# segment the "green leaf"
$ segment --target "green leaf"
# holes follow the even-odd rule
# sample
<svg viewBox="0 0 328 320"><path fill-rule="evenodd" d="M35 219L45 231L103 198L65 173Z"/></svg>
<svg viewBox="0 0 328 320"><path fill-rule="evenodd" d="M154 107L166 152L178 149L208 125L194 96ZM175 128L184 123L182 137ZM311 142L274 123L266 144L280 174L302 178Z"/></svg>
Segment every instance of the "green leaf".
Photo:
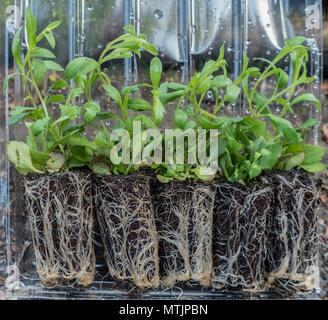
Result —
<svg viewBox="0 0 328 320"><path fill-rule="evenodd" d="M199 126L200 124L201 128L206 129L216 129L221 128L219 127L223 124L221 123L217 123L219 124L214 123L211 121L205 118L201 115L199 115Z"/></svg>
<svg viewBox="0 0 328 320"><path fill-rule="evenodd" d="M318 162L322 159L325 153L325 149L323 147L312 145L304 145L304 160L302 164L305 165L306 165Z"/></svg>
<svg viewBox="0 0 328 320"><path fill-rule="evenodd" d="M279 89L281 89L287 85L288 83L289 78L287 73L283 70L282 69L278 69L279 71L279 77L277 81L278 90Z"/></svg>
<svg viewBox="0 0 328 320"><path fill-rule="evenodd" d="M61 94L56 94L58 95L55 95L46 100L47 105L48 103L61 102L65 102L66 100L65 96Z"/></svg>
<svg viewBox="0 0 328 320"><path fill-rule="evenodd" d="M174 113L174 126L175 128L179 128L183 130L185 127L187 123L188 117L186 113L182 110L180 109L176 109Z"/></svg>
<svg viewBox="0 0 328 320"><path fill-rule="evenodd" d="M76 76L76 75L80 75L87 74L95 70L98 66L98 62L91 58L85 57L80 57L70 61L65 70L64 74L66 79L70 80Z"/></svg>
<svg viewBox="0 0 328 320"><path fill-rule="evenodd" d="M35 57L50 58L56 58L56 57L52 52L47 49L43 48L35 47L31 49L31 57Z"/></svg>
<svg viewBox="0 0 328 320"><path fill-rule="evenodd" d="M37 84L40 84L44 78L44 76L46 72L46 66L43 61L36 59L34 59L32 64L32 68L35 80Z"/></svg>
<svg viewBox="0 0 328 320"><path fill-rule="evenodd" d="M302 165L301 168L302 168L306 171L311 172L313 173L318 172L325 170L326 170L326 166L322 163L318 162L320 163L315 163L307 165Z"/></svg>
<svg viewBox="0 0 328 320"><path fill-rule="evenodd" d="M48 42L52 48L53 50L55 47L55 40L52 32L50 31L51 32L47 32L44 34Z"/></svg>
<svg viewBox="0 0 328 320"><path fill-rule="evenodd" d="M169 82L168 84L167 82L167 88L173 90L177 91L178 90L184 90L186 89L186 85L185 85L178 83L173 82Z"/></svg>
<svg viewBox="0 0 328 320"><path fill-rule="evenodd" d="M99 175L110 175L111 173L110 168L107 163L101 162L96 162L96 163L92 165L92 170L94 174Z"/></svg>
<svg viewBox="0 0 328 320"><path fill-rule="evenodd" d="M255 163L252 163L249 171L249 178L252 179L256 177L261 174L262 170L261 165L260 167L257 163L253 162Z"/></svg>
<svg viewBox="0 0 328 320"><path fill-rule="evenodd" d="M231 79L227 78L223 75L219 75L221 76L216 76L212 81L212 86L217 87L225 87L231 85L232 83Z"/></svg>
<svg viewBox="0 0 328 320"><path fill-rule="evenodd" d="M271 152L270 155L264 156L261 157L259 161L261 167L264 169L270 170L274 168L280 157L282 152L282 146L278 143L271 143L266 145L265 144L265 148L269 150Z"/></svg>
<svg viewBox="0 0 328 320"><path fill-rule="evenodd" d="M22 27L20 27L15 34L14 39L13 37L12 48L12 53L17 65L21 70L22 65L21 64L21 53L20 44L21 38L20 40L21 35Z"/></svg>
<svg viewBox="0 0 328 320"><path fill-rule="evenodd" d="M103 120L111 118L114 118L120 121L122 121L118 116L113 113L107 112L99 112L96 117L95 120Z"/></svg>
<svg viewBox="0 0 328 320"><path fill-rule="evenodd" d="M158 88L161 77L162 71L162 64L159 58L158 57L154 57L151 61L150 66L150 76L153 87L156 89Z"/></svg>
<svg viewBox="0 0 328 320"><path fill-rule="evenodd" d="M145 115L141 114L136 116L131 120L136 121L140 121L145 125L150 128L155 129L157 129L157 127L155 123Z"/></svg>
<svg viewBox="0 0 328 320"><path fill-rule="evenodd" d="M229 103L232 103L236 101L241 91L241 90L238 86L232 85L228 85L227 88L226 94L227 100Z"/></svg>
<svg viewBox="0 0 328 320"><path fill-rule="evenodd" d="M124 25L124 29L123 27L124 31L125 31L130 34L133 35L135 35L135 30L133 26L131 25L126 25L125 27Z"/></svg>
<svg viewBox="0 0 328 320"><path fill-rule="evenodd" d="M68 117L70 121L71 120L74 120L78 118L80 114L81 110L79 106L75 106L70 104L68 105L64 105L60 104L59 106L61 111L61 116L64 117Z"/></svg>
<svg viewBox="0 0 328 320"><path fill-rule="evenodd" d="M307 130L311 128L316 125L317 125L318 121L319 120L313 119L307 119L303 124L296 129L298 131L300 131L304 129L308 129Z"/></svg>
<svg viewBox="0 0 328 320"><path fill-rule="evenodd" d="M139 111L148 111L152 110L152 107L149 102L144 99L136 97L132 98L129 98L128 103L128 109L138 112Z"/></svg>
<svg viewBox="0 0 328 320"><path fill-rule="evenodd" d="M99 104L95 102L88 102L84 105L83 112L84 118L86 122L87 123L91 123L95 119L97 115L101 110Z"/></svg>
<svg viewBox="0 0 328 320"><path fill-rule="evenodd" d="M176 91L172 91L174 92L160 94L159 98L163 105L167 105L166 104L175 100L178 98L179 98L185 94L185 91L183 90L180 90Z"/></svg>
<svg viewBox="0 0 328 320"><path fill-rule="evenodd" d="M53 85L52 85L48 91L49 92L53 90L57 90L67 87L69 87L68 83L64 80L62 79L57 80Z"/></svg>
<svg viewBox="0 0 328 320"><path fill-rule="evenodd" d="M46 163L50 170L48 171L56 172L60 171L60 169L64 166L65 162L65 158L64 154L56 152L52 152L49 154L50 158Z"/></svg>
<svg viewBox="0 0 328 320"><path fill-rule="evenodd" d="M153 111L152 114L153 120L156 125L160 125L164 117L165 111L165 109L163 105L157 95L154 95L153 107Z"/></svg>
<svg viewBox="0 0 328 320"><path fill-rule="evenodd" d="M48 117L36 121L33 126L33 132L34 136L36 136L44 130L48 123L51 119L52 118Z"/></svg>
<svg viewBox="0 0 328 320"><path fill-rule="evenodd" d="M111 85L106 84L102 86L104 87L103 88L109 96L121 106L122 106L122 98L120 93L116 88Z"/></svg>
<svg viewBox="0 0 328 320"><path fill-rule="evenodd" d="M26 143L22 142L12 141L8 143L7 148L7 152L8 160L13 163L14 163L18 171L24 175L25 175L30 172L41 173L43 172L34 167L31 157L30 150L29 146Z"/></svg>
<svg viewBox="0 0 328 320"><path fill-rule="evenodd" d="M31 157L34 164L35 163L41 166L42 166L50 159L50 155L48 153L40 152L32 148L30 148Z"/></svg>
<svg viewBox="0 0 328 320"><path fill-rule="evenodd" d="M43 62L48 70L63 71L65 70L60 66L60 65L53 61L49 60L44 60ZM62 81L64 81L63 79Z"/></svg>
<svg viewBox="0 0 328 320"><path fill-rule="evenodd" d="M281 118L275 115L269 114L266 115L271 121L277 130L279 134L283 137L290 143L296 143L299 141L300 137L296 130L288 120L284 119Z"/></svg>
<svg viewBox="0 0 328 320"><path fill-rule="evenodd" d="M306 93L308 94L303 94L299 96L298 96L292 101L290 105L292 106L296 104L296 103L305 102L311 102L316 103L317 109L319 112L321 109L321 102L312 94Z"/></svg>
<svg viewBox="0 0 328 320"><path fill-rule="evenodd" d="M298 167L303 163L304 159L304 153L301 153L294 156L287 161L285 169L289 171L296 167Z"/></svg>
<svg viewBox="0 0 328 320"><path fill-rule="evenodd" d="M35 46L36 44L36 32L37 24L36 20L32 11L29 7L26 7L25 13L26 27L29 43L29 48L31 48Z"/></svg>
<svg viewBox="0 0 328 320"><path fill-rule="evenodd" d="M11 126L9 125L13 125L15 124L29 115L31 113L18 113L20 114L16 114L10 117L8 121L8 125Z"/></svg>
<svg viewBox="0 0 328 320"><path fill-rule="evenodd" d="M205 94L211 87L211 80L208 76L208 78L205 78L199 85L196 91L196 94Z"/></svg>

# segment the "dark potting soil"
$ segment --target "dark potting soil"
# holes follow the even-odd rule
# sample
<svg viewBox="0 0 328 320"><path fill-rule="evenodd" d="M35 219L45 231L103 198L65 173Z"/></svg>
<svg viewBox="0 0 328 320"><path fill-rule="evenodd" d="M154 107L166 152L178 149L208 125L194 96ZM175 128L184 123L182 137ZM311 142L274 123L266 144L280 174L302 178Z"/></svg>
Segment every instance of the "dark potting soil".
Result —
<svg viewBox="0 0 328 320"><path fill-rule="evenodd" d="M82 170L74 170L66 173L42 174L31 174L27 175L24 182L25 186L26 204L28 213L35 253L38 273L42 282L47 286L75 283L88 286L93 280L95 267L95 257L93 245L93 218L92 197L91 176L90 172Z"/></svg>
<svg viewBox="0 0 328 320"><path fill-rule="evenodd" d="M159 238L159 253L161 282L165 286L171 287L178 282L192 279L198 281L205 286L209 286L212 264L212 217L215 193L215 189L214 185L199 182L189 181L171 181L165 185L156 180L153 183L152 192L156 218L156 222Z"/></svg>
<svg viewBox="0 0 328 320"><path fill-rule="evenodd" d="M116 176L94 176L93 180L94 196L95 205L104 247L106 260L111 276L117 279L124 280L132 280L138 287L152 287L156 288L159 284L158 246L154 215L150 192L150 183L151 177L139 175L124 176L118 175Z"/></svg>
<svg viewBox="0 0 328 320"><path fill-rule="evenodd" d="M301 170L294 170L292 171L276 172L273 174L268 174L264 177L273 184L274 192L272 203L272 212L268 215L267 226L267 250L266 271L268 275L268 281L273 285L289 285L290 289L309 290L317 288L319 279L318 260L318 224L317 213L319 192L315 182L314 175Z"/></svg>
<svg viewBox="0 0 328 320"><path fill-rule="evenodd" d="M265 234L266 224L266 216L270 209L271 197L272 191L269 185L256 181L246 186L221 180L217 182L217 190L213 214L213 263L212 286L218 289L224 289L259 291L263 289L264 283Z"/></svg>

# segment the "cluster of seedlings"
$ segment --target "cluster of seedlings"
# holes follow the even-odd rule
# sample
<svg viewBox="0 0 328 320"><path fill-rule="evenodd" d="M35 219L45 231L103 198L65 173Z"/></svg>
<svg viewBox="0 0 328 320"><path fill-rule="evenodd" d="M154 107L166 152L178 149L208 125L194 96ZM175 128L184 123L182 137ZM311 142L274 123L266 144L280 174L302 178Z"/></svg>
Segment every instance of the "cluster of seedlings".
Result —
<svg viewBox="0 0 328 320"><path fill-rule="evenodd" d="M325 150L317 146L306 144L306 133L318 123L310 118L297 128L284 117L289 113L294 114L294 108L302 102L314 103L319 111L322 104L311 94L295 94L296 87L309 85L315 79L307 77L308 48L302 44L307 40L301 36L289 39L274 60L260 59L266 68L250 67L248 56L244 54L242 72L235 81L228 78L223 45L217 60L210 60L185 84L161 82L162 64L158 57L152 59L150 65L151 84L143 83L116 89L101 66L109 61L140 56L144 51L157 57L157 49L146 41L146 35L136 33L131 25L124 27L125 34L108 43L98 61L84 56L72 60L65 69L52 60L56 58L50 50L37 46L42 39L47 40L52 49L56 45L52 31L61 23L53 22L37 35L37 21L28 7L25 12L26 46L21 46L22 28L17 31L12 42L12 53L19 71L7 77L4 84L5 91L11 78L21 77L26 91L25 106L16 106L10 111L9 126L24 120L27 132L26 141L9 141L7 148L8 159L25 178L26 200L39 277L47 287L71 283L87 285L93 281L95 266L93 219L95 213L98 219L109 274L115 279L132 281L139 288L172 287L191 279L204 287L258 292L272 287L291 288L297 290L309 290L318 287L317 239L317 223L316 206L318 194L312 173L326 169L321 162ZM221 108L236 103L243 93L250 115L241 118L217 116ZM169 145L169 137L160 129L166 114L166 105L175 102L173 127L176 139ZM192 150L202 150L211 155L204 160L198 158L191 164L185 159L190 150L184 138L191 129L196 133ZM119 107L119 114L106 109L92 96L95 83L103 91L110 103ZM45 78L48 69L63 72L63 77L51 84L44 94L38 86ZM167 149L173 149L169 164L152 160L158 147L162 161ZM204 109L202 103L208 91L213 93L215 104L211 110ZM289 56L293 68L289 75L277 65ZM260 88L269 78L275 86L271 95L265 95ZM140 88L150 88L152 102L141 97ZM141 162L136 161L135 140L140 141ZM274 115L270 109L273 104L281 106L281 115ZM93 140L87 137L87 128L97 131ZM122 150L127 150L130 162L125 161ZM103 122L110 118L112 126L108 129ZM148 138L150 128L159 134ZM116 129L125 131L118 137ZM212 175L213 163L217 170Z"/></svg>

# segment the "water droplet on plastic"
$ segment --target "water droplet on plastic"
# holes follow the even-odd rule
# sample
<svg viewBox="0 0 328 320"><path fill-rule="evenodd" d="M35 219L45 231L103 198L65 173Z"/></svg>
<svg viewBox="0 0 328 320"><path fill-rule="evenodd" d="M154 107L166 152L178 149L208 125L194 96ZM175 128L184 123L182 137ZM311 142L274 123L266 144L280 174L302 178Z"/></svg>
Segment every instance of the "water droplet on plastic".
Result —
<svg viewBox="0 0 328 320"><path fill-rule="evenodd" d="M191 29L192 33L196 33L197 31L197 26L196 25L192 25L192 31Z"/></svg>
<svg viewBox="0 0 328 320"><path fill-rule="evenodd" d="M268 23L266 25L267 28L270 28L271 25Z"/></svg>
<svg viewBox="0 0 328 320"><path fill-rule="evenodd" d="M157 9L154 11L155 18L156 17L158 19L162 19L163 17L163 12L161 10Z"/></svg>
<svg viewBox="0 0 328 320"><path fill-rule="evenodd" d="M90 11L93 11L94 7L92 6L88 7L89 12Z"/></svg>

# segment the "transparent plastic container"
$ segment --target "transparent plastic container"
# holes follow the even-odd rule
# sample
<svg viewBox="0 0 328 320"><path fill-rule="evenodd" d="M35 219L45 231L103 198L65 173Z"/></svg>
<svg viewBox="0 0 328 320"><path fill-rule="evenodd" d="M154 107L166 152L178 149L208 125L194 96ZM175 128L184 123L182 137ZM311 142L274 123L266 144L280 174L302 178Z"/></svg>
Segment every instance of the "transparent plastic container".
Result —
<svg viewBox="0 0 328 320"><path fill-rule="evenodd" d="M157 47L164 67L163 79L186 83L195 70L199 70L207 59L216 59L221 45L225 44L225 57L229 66L229 77L236 78L241 71L243 50L247 52L250 59L257 57L272 59L282 47L286 38L304 35L310 48L309 75L316 80L307 87L299 90L314 93L320 100L320 85L322 81L322 2L317 0L168 0L164 1L154 0L48 0L0 0L2 9L0 15L0 87L2 88L5 76L17 70L11 52L11 45L14 33L23 24L25 7L29 6L35 14L40 29L45 27L50 21L61 20L61 26L55 31L56 44L55 53L60 64L65 65L75 57L86 56L97 58L107 42L121 35L123 26L132 23L138 32L147 34L148 40ZM71 298L112 299L124 298L165 299L181 297L186 299L199 298L213 299L282 298L275 293L254 294L237 292L205 290L193 283L165 291L147 290L142 292L127 284L116 282L107 275L107 269L102 257L102 248L96 245L97 263L95 282L85 288L62 287L50 290L42 286L36 272L33 249L24 203L24 190L21 177L6 159L6 145L9 140L24 137L26 128L22 123L8 127L8 112L13 105L22 105L24 96L22 84L18 78L10 84L5 94L0 94L0 284L0 297L13 298L51 298L58 299ZM135 83L149 81L148 69L150 57L143 54L140 60L136 57L107 65L104 71L109 73L114 85L122 86ZM296 123L312 118L321 119L321 115L313 106L305 104L298 107L295 115L290 120ZM225 114L244 115L246 110L243 106L243 97L231 109L221 111ZM312 292L286 297L291 298L320 298L320 288ZM318 126L311 131L310 139L313 144L318 142L319 131ZM285 59L283 67L287 72L291 71L289 60ZM210 105L213 98L209 91L204 103ZM60 75L52 72L49 76L56 80ZM264 90L270 90L270 81ZM142 94L147 98L149 91Z"/></svg>

